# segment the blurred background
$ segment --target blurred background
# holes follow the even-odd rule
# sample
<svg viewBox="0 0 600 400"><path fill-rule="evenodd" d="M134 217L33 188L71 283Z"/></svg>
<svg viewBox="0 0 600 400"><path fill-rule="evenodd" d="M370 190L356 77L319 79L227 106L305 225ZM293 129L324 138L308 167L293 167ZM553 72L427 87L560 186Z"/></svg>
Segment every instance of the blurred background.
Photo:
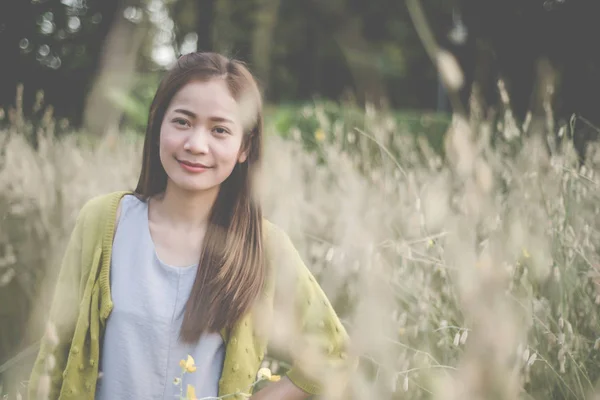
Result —
<svg viewBox="0 0 600 400"><path fill-rule="evenodd" d="M145 123L145 111L162 71L181 54L197 50L213 50L246 61L260 80L268 103L275 105L295 105L317 99L339 101L369 102L397 110L447 113L450 108L434 64L430 61L411 21L404 1L380 0L311 0L307 1L247 0L236 2L228 0L5 0L0 7L0 48L2 52L2 74L0 78L0 106L15 106L17 84L24 84L23 102L27 111L36 101L36 93L43 90L45 103L51 105L56 118L66 118L71 125L88 127L101 134L108 128L126 124L138 127ZM478 1L472 0L427 0L422 4L439 45L455 54L464 72L466 82L460 93L466 104L474 84L479 88L478 94L485 109L501 102L497 87L498 78L503 76L516 115L522 119L527 111L541 112L539 73L551 76L556 85L552 103L557 118L568 119L574 112L593 122L597 120L600 54L593 48L600 29L596 23L599 5L591 0Z"/></svg>
<svg viewBox="0 0 600 400"><path fill-rule="evenodd" d="M358 192L318 195L331 188L308 181L268 192L274 200L284 192L305 218L289 218L275 200L267 201L269 214L285 228L304 226L315 237L328 238L315 245L304 231L293 236L333 299L348 275L337 270L332 276L319 266L337 262L331 252L365 243L365 238L346 234L349 228L359 230L375 242L395 239L404 246L424 245L420 262L400 251L388 260L392 275L413 276L418 262L447 263L435 246L454 246L455 252L474 255L463 262L475 264L487 233L472 239L477 245L439 243L439 233L461 221L479 229L496 212L511 221L528 216L513 207L545 205L543 197L534 195L493 208L479 208L463 220L465 207L457 206L456 194L467 196L467 210L474 204L464 176L483 186L480 203L517 191L524 196L523 186L510 186L533 169L537 186L552 163L529 165L526 161L534 152L527 142L534 139L548 161L567 141L572 148L574 179L593 183L582 192L559 192L588 203L573 231L596 237L598 183L579 169L595 170L589 161L591 145L597 141L600 115L600 53L598 49L600 2L596 0L287 0L1 0L0 11L0 382L9 388L9 371L26 371L33 356L48 293L61 253L79 208L91 195L130 187L135 180L149 105L163 72L182 54L194 51L215 51L245 61L259 80L266 101L267 129L276 149L289 153L308 176L316 165L333 174L332 160L343 153L357 174L344 181ZM429 300L412 311L407 300L387 302L395 334L410 324L434 336L413 342L411 357L436 347L464 345L469 324L482 316L464 309L460 287L446 275L430 280L421 275L413 288L427 288L440 303ZM579 370L561 380L546 370L532 371L531 354L551 354L545 364L562 371L566 351L551 346L526 352L527 377L517 385L532 398L581 398L594 387L597 370L581 371L598 360L588 352L597 347L594 327L581 327ZM408 372L393 372L394 385L376 386L383 363L371 357L363 380L375 385L371 391L354 390L355 398L389 398L402 385L412 398L433 398L425 376L410 376L410 390ZM549 318L557 325L574 299L538 283L536 274L529 300L548 297ZM566 226L549 211L517 231L541 249L551 251L554 234L526 230L540 225ZM590 297L587 278L595 273L597 251L587 241L582 269L573 272L572 291ZM370 215L362 208L370 201L383 207L380 219L364 221L373 231L356 222ZM438 365L459 365L463 352L439 350ZM349 319L357 314L347 288L337 303ZM407 199L424 187L435 187L430 203ZM510 257L523 257L523 249L501 235L496 241L511 248ZM595 294L587 304L592 325L597 311ZM501 154L495 162L479 154L489 147ZM396 192L380 204L366 194ZM340 217L330 206L354 200ZM544 267L567 264L540 255ZM462 139L456 116L471 126ZM307 202L299 205L289 197L295 192ZM507 260L495 253L484 262ZM499 193L488 187L487 170ZM563 177L559 172L548 179L557 184ZM23 382L12 378L12 394ZM514 328L527 338L529 328ZM440 329L449 331L446 338L437 337ZM512 390L496 398L514 398ZM352 228L341 222L354 217ZM277 175L279 185L290 176ZM566 253L575 246L553 249ZM370 251L358 257L378 257ZM317 214L324 217L310 226ZM513 162L518 168L505 170Z"/></svg>

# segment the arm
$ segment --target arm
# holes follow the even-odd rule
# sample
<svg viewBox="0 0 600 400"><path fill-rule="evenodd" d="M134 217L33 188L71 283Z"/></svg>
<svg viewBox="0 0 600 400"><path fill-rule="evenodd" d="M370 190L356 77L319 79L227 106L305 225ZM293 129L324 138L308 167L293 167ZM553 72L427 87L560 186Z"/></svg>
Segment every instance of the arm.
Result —
<svg viewBox="0 0 600 400"><path fill-rule="evenodd" d="M302 400L307 399L310 395L299 388L286 377L285 377L277 382L270 384L252 396L250 400L279 400L283 399L288 400Z"/></svg>
<svg viewBox="0 0 600 400"><path fill-rule="evenodd" d="M277 237L271 250L275 257L278 278L276 306L288 303L292 309L286 309L280 314L289 316L293 315L291 336L287 336L284 341L285 349L294 365L287 373L287 380L306 396L322 394L324 381L333 382L335 391L343 391L349 373L357 364L347 356L349 337L326 295L312 274L305 265L290 239L283 231L278 229L272 234Z"/></svg>
<svg viewBox="0 0 600 400"><path fill-rule="evenodd" d="M46 398L54 399L58 398L62 384L62 373L65 369L69 350L78 316L79 297L81 277L81 268L83 225L82 211L80 212L63 257L45 332L41 340L40 349L29 380L28 390L30 399L40 398L39 393L46 394Z"/></svg>

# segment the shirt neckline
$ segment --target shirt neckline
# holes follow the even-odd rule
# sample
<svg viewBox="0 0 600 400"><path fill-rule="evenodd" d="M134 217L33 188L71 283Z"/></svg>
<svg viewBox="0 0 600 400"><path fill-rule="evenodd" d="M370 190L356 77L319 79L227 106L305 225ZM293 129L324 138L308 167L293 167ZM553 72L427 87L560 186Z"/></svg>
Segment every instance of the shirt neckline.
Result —
<svg viewBox="0 0 600 400"><path fill-rule="evenodd" d="M183 266L177 266L169 264L160 259L158 255L154 241L152 237L149 225L149 199L142 201L144 209L144 229L146 236L150 243L152 248L154 258L163 266L170 269L174 269L182 272L191 270L198 265L197 263L189 265Z"/></svg>

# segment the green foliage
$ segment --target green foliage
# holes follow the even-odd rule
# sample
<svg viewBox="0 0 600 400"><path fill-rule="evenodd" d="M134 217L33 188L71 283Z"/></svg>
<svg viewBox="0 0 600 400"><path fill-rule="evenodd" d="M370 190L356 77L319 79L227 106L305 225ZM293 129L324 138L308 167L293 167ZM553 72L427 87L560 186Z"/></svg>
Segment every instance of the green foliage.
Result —
<svg viewBox="0 0 600 400"><path fill-rule="evenodd" d="M132 89L129 91L115 91L109 94L112 101L122 110L123 114L122 125L124 129L144 132L147 124L147 120L150 106L157 89L160 79L159 73L148 73L144 74L138 74Z"/></svg>
<svg viewBox="0 0 600 400"><path fill-rule="evenodd" d="M391 153L392 157L400 157L404 150L395 146L393 132L405 135L425 138L428 143L438 155L443 156L443 137L448 128L451 116L444 114L416 112L395 110L377 111L370 107L362 109L353 104L343 104L325 101L314 101L316 102L300 105L285 105L272 108L267 114L268 131L277 132L285 138L291 138L300 139L305 149L312 152L318 152L323 158L322 146L323 142L338 146L343 150L352 152L364 147L369 141L376 152L381 152L381 146L385 146ZM364 137L363 133L374 136L370 139ZM378 126L376 131L371 130L373 126Z"/></svg>

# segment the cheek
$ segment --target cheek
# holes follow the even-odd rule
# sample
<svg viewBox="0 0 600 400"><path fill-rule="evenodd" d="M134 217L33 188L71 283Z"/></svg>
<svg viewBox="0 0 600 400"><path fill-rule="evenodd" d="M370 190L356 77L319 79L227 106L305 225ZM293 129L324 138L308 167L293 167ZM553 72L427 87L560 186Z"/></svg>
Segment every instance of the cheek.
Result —
<svg viewBox="0 0 600 400"><path fill-rule="evenodd" d="M215 152L218 156L221 161L225 164L233 166L238 161L240 148L241 148L241 141L237 138L233 138L225 143L223 143L219 146L215 147Z"/></svg>
<svg viewBox="0 0 600 400"><path fill-rule="evenodd" d="M164 152L171 151L176 148L180 144L178 143L181 139L174 135L168 127L163 127L160 134L159 145L161 154Z"/></svg>
<svg viewBox="0 0 600 400"><path fill-rule="evenodd" d="M168 130L166 131L161 131L159 142L159 158L164 169L170 171L173 167L175 161L173 158L178 147L177 140L176 136L169 134Z"/></svg>

